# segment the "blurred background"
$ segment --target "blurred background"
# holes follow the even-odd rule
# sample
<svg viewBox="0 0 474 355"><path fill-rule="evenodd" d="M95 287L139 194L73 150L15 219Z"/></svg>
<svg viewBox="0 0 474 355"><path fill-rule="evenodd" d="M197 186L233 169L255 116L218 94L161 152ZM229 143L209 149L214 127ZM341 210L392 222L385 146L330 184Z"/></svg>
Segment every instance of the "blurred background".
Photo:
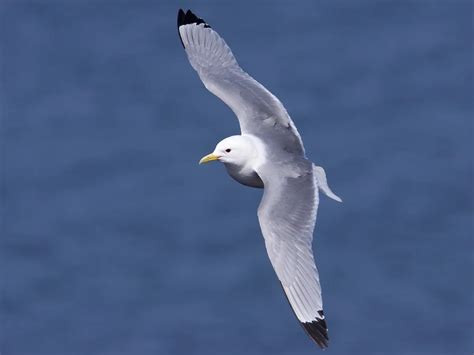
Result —
<svg viewBox="0 0 474 355"><path fill-rule="evenodd" d="M320 272L331 343L325 354L469 354L474 351L473 232L473 2L460 0L380 1L237 1L45 1L5 0L0 3L2 204L1 263L1 355L242 354L316 354L318 350L294 318L267 257L256 214L262 190L245 188L229 178L220 164L198 166L197 161L224 137L240 132L232 111L205 89L187 60L177 35L176 18L178 7L189 8L209 22L228 42L242 67L281 99L301 132L309 158L326 169L331 188L345 200L342 206L322 196L313 246Z"/></svg>

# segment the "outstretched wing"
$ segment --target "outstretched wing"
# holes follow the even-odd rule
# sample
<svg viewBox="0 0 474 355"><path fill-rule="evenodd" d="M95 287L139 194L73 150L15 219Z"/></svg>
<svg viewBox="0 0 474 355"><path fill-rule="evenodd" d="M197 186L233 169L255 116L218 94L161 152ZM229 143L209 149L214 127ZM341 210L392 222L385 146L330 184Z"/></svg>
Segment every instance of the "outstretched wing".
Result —
<svg viewBox="0 0 474 355"><path fill-rule="evenodd" d="M271 262L287 296L288 300L301 324L320 347L325 348L328 344L328 337L327 328L324 316L319 275L314 260L312 249L312 241L319 199L317 186L311 170L298 176L281 178L277 173L271 169L259 173L265 184L264 194L258 210L258 216L267 251Z"/></svg>
<svg viewBox="0 0 474 355"><path fill-rule="evenodd" d="M208 90L218 97L231 108L238 118L242 134L253 134L264 140L266 144L279 148L291 153L304 155L304 148L299 134L287 112L279 100L262 85L241 69L230 49L225 42L206 22L195 15L189 10L185 13L181 8L178 13L178 30L180 38L191 64Z"/></svg>

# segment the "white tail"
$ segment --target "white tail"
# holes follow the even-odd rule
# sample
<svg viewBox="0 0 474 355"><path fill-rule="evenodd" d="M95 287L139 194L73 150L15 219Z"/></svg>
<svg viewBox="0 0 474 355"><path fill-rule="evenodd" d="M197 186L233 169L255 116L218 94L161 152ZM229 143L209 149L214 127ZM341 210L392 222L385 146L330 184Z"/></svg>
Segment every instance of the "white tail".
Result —
<svg viewBox="0 0 474 355"><path fill-rule="evenodd" d="M342 199L332 192L328 185L325 170L321 167L313 164L313 173L319 189L321 191L330 198L336 201L341 202L342 202Z"/></svg>

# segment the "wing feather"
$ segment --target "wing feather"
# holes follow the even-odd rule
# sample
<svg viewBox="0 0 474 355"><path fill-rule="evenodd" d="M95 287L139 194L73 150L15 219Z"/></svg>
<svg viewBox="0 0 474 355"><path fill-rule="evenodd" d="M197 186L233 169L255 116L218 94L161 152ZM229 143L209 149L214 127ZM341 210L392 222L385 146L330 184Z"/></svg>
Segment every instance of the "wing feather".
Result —
<svg viewBox="0 0 474 355"><path fill-rule="evenodd" d="M242 134L252 134L262 139L268 144L292 153L304 155L303 143L295 126L281 102L269 91L262 85L241 69L236 60L231 50L223 39L203 20L197 17L189 10L185 13L181 9L178 14L178 30L180 38L192 67L196 70L205 87L229 106L238 118Z"/></svg>
<svg viewBox="0 0 474 355"><path fill-rule="evenodd" d="M327 347L328 343L327 327L324 318L322 297L318 271L315 264L312 248L313 233L319 200L317 182L313 174L312 166L308 163L306 171L297 176L287 177L280 177L275 167L267 165L258 172L264 182L265 187L263 197L258 210L259 221L269 258L290 304L294 311L296 316L307 332L321 347Z"/></svg>

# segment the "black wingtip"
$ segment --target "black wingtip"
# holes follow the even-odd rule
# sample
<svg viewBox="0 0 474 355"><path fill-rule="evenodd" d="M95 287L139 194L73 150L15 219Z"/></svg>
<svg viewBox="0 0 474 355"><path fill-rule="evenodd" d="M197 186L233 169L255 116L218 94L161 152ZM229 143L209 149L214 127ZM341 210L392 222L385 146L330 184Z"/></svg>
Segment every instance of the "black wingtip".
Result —
<svg viewBox="0 0 474 355"><path fill-rule="evenodd" d="M203 27L210 27L203 19L198 17L190 10L188 10L185 12L181 9L179 9L178 14L178 27L189 24L202 24L206 25Z"/></svg>
<svg viewBox="0 0 474 355"><path fill-rule="evenodd" d="M177 22L178 32L183 48L185 47L180 34L179 31L179 27L184 25L193 24L199 25L200 24L204 24L204 28L210 28L210 26L202 19L196 16L191 10L187 10L186 12L180 8L178 11Z"/></svg>
<svg viewBox="0 0 474 355"><path fill-rule="evenodd" d="M301 324L310 337L323 349L327 348L329 340L328 335L328 331L326 323L324 319L317 319L311 322L301 322ZM321 315L323 311L319 311Z"/></svg>
<svg viewBox="0 0 474 355"><path fill-rule="evenodd" d="M183 41L181 37L181 35L179 31L179 27L181 26L184 21L185 15L184 11L180 8L178 12L177 21L178 34L180 39L181 45L182 43L183 48L185 48Z"/></svg>
<svg viewBox="0 0 474 355"><path fill-rule="evenodd" d="M185 13L181 8L178 10L177 23L178 29L181 26L184 21L185 15Z"/></svg>
<svg viewBox="0 0 474 355"><path fill-rule="evenodd" d="M321 319L318 318L311 322L302 322L298 320L308 335L320 346L323 350L328 347L329 340L328 333L327 325L324 318L324 314L323 310L319 310L318 313ZM291 307L292 307L291 303L288 298L285 291L284 293L286 298ZM296 313L294 313L297 319ZM284 290L283 283L282 285Z"/></svg>
<svg viewBox="0 0 474 355"><path fill-rule="evenodd" d="M210 28L210 26L202 19L198 17L190 10L188 10L185 12L181 9L178 10L177 22L178 32L183 48L185 47L180 34L179 31L179 27L184 25L193 24L199 25L200 24L204 24L204 28Z"/></svg>

